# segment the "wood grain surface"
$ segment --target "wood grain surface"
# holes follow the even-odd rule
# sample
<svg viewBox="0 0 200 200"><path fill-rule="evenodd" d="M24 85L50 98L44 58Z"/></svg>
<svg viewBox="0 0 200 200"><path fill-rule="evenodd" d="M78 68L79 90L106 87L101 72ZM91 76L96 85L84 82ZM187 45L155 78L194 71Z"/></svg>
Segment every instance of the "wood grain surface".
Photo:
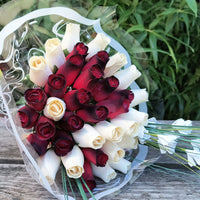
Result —
<svg viewBox="0 0 200 200"><path fill-rule="evenodd" d="M147 167L139 178L135 182L127 184L124 188L116 193L109 196L102 198L108 200L131 200L129 199L138 200L155 200L159 199L164 200L200 200L200 177L199 177L187 169L180 165L174 162L174 160L169 158L165 155L162 155L156 162L157 165L163 167L167 167L173 170L177 170L179 173L172 171L166 171L159 168ZM56 198L54 197L31 177L26 170L24 163L19 151L14 137L5 129L4 124L0 120L0 148L1 146L0 155L0 200L56 200ZM200 124L198 121L196 124Z"/></svg>

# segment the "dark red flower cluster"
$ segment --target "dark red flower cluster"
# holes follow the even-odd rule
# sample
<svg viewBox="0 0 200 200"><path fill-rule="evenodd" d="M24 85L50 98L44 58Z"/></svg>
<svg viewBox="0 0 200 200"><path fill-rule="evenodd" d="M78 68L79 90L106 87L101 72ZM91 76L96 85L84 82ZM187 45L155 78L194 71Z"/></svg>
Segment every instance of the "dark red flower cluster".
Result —
<svg viewBox="0 0 200 200"><path fill-rule="evenodd" d="M129 106L134 97L132 92L128 90L118 90L119 80L113 76L104 78L104 70L109 58L107 51L100 51L92 57L86 62L85 58L87 55L88 47L81 42L75 45L73 50L66 58L66 62L57 70L56 74L50 75L44 88L40 88L28 89L25 93L25 97L27 104L19 109L19 114L22 125L22 127L28 129L33 128L33 133L29 135L27 139L39 155L43 155L47 151L47 147L52 147L58 156L63 156L72 150L75 143L71 133L82 128L85 122L88 123L96 123L111 118L111 119L122 113L128 112ZM91 189L92 189L96 186L91 170L90 162L91 162L98 166L105 166L105 165L109 157L100 150L95 150L88 148L83 148L82 151L85 157L85 172L82 176ZM66 109L63 118L57 122L44 116L43 110L49 97L56 97L63 100L66 105Z"/></svg>

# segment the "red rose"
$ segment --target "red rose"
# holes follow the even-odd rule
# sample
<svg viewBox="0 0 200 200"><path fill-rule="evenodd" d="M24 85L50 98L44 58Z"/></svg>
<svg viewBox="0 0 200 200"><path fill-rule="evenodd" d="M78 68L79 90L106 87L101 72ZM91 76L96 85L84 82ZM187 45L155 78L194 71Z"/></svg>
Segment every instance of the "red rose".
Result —
<svg viewBox="0 0 200 200"><path fill-rule="evenodd" d="M119 84L119 80L116 77L112 76L104 79L97 80L99 81L93 86L91 84L91 82L90 82L88 87L91 91L93 98L97 101L101 101L105 99L117 88Z"/></svg>
<svg viewBox="0 0 200 200"><path fill-rule="evenodd" d="M121 97L122 98L114 99L108 99L101 101L97 103L97 106L105 106L108 110L109 111L108 118L114 119L113 118L120 114L125 113L129 111L130 100L129 100L125 98Z"/></svg>
<svg viewBox="0 0 200 200"><path fill-rule="evenodd" d="M130 101L131 104L131 102L134 98L134 96L133 92L127 89L123 89L125 90L117 90L112 93L109 97L109 99L115 99L124 98Z"/></svg>
<svg viewBox="0 0 200 200"><path fill-rule="evenodd" d="M43 110L44 106L46 105L47 97L47 96L43 90L39 88L35 88L33 89L29 89L25 91L25 98L27 102L28 105L32 108L37 111L39 111Z"/></svg>
<svg viewBox="0 0 200 200"><path fill-rule="evenodd" d="M72 90L68 92L64 95L64 99L67 109L71 111L75 111L80 108L84 105L89 103L91 99L91 93L86 90L82 88L83 89L76 90Z"/></svg>
<svg viewBox="0 0 200 200"><path fill-rule="evenodd" d="M46 117L42 116L41 116L38 121L35 127L35 129L36 133L40 140L47 140L54 136L55 132L56 128L55 130L55 125L53 121Z"/></svg>
<svg viewBox="0 0 200 200"><path fill-rule="evenodd" d="M87 55L88 48L84 43L80 42L76 44L73 49L72 52L71 52L66 56L66 60L70 58L71 56L79 54L83 56L84 57L88 56Z"/></svg>
<svg viewBox="0 0 200 200"><path fill-rule="evenodd" d="M66 85L68 86L72 85L75 79L76 79L80 72L83 66L85 61L83 57L84 56L82 56L78 54L72 56L60 67L56 73L56 74L60 74L64 75L66 81Z"/></svg>
<svg viewBox="0 0 200 200"><path fill-rule="evenodd" d="M99 51L99 52L90 58L88 62L87 62L83 68L83 70L81 71L83 71L87 70L91 68L91 66L96 65L98 64L102 70L103 72L104 70L106 65L109 59L109 54L105 51Z"/></svg>
<svg viewBox="0 0 200 200"><path fill-rule="evenodd" d="M104 167L106 165L108 158L108 157L102 150L98 149L97 150L90 148L83 148L81 149L86 159L87 160L91 162L95 165L97 166Z"/></svg>
<svg viewBox="0 0 200 200"><path fill-rule="evenodd" d="M106 119L108 115L108 109L104 106L88 105L90 106L85 106L83 109L77 110L77 115L81 117L85 122L94 123L98 123L96 122L102 121Z"/></svg>
<svg viewBox="0 0 200 200"><path fill-rule="evenodd" d="M83 168L84 166L84 174L83 172L82 177L89 188L91 190L92 190L96 187L96 183L93 175L91 165L89 161L85 160L84 164ZM82 183L83 188L85 192L88 192L88 190L82 180L81 184Z"/></svg>
<svg viewBox="0 0 200 200"><path fill-rule="evenodd" d="M83 127L84 123L83 119L76 114L76 113L68 111L66 111L62 119L59 123L59 124L64 130L73 132L79 130Z"/></svg>
<svg viewBox="0 0 200 200"><path fill-rule="evenodd" d="M66 82L65 77L61 74L54 74L50 75L47 82L45 86L45 90L46 94L47 94L52 97L63 98L64 95L66 91Z"/></svg>
<svg viewBox="0 0 200 200"><path fill-rule="evenodd" d="M58 129L56 129L56 131L55 135L52 139L52 143L54 148L54 153L55 151L56 155L60 156L64 156L69 152L71 151L75 143L73 140L72 136L69 135L66 131Z"/></svg>
<svg viewBox="0 0 200 200"><path fill-rule="evenodd" d="M39 155L40 156L44 155L46 153L48 144L48 141L44 140L40 140L36 134L30 134L27 138L27 139L31 145L32 145L35 150Z"/></svg>
<svg viewBox="0 0 200 200"><path fill-rule="evenodd" d="M103 77L104 73L100 66L97 63L96 65L92 65L89 69L81 72L81 73L75 81L73 87L74 88L78 89L85 88L83 89L88 89L88 84L91 80L98 79Z"/></svg>
<svg viewBox="0 0 200 200"><path fill-rule="evenodd" d="M39 115L35 110L27 106L22 106L24 107L21 107L18 111L21 123L23 128L29 129L33 127L36 123L38 119Z"/></svg>

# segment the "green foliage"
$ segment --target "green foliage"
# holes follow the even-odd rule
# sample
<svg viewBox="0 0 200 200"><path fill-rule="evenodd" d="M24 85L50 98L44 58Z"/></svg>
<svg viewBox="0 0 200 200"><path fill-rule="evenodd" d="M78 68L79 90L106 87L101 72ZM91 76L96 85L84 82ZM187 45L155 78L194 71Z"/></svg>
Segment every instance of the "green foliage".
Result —
<svg viewBox="0 0 200 200"><path fill-rule="evenodd" d="M200 120L200 91L199 87L200 83L200 61L199 57L200 53L200 4L198 0L150 0L125 0L121 1L113 0L72 0L68 1L62 0L39 0L34 4L34 8L38 8L56 6L62 5L72 7L85 17L94 18L101 17L104 30L113 37L119 41L128 51L134 64L139 68L143 75L137 82L141 88L146 87L150 95L148 104L150 116L154 116L160 119L176 119L181 117L187 119ZM43 21L44 27L35 27L40 33L45 34L45 27L52 24ZM116 9L116 18L114 19L109 9L98 7L96 6L104 6ZM0 5L7 1L1 0ZM104 16L110 16L109 20ZM117 24L112 24L117 21ZM23 12L30 12L28 10ZM111 15L108 15L109 11Z"/></svg>

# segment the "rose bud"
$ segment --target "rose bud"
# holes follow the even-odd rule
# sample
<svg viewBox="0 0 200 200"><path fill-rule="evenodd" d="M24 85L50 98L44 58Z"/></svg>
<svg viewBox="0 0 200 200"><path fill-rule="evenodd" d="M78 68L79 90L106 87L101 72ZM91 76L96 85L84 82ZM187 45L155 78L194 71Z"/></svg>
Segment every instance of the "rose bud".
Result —
<svg viewBox="0 0 200 200"><path fill-rule="evenodd" d="M105 73L104 76L107 77L111 76L116 72L122 67L127 64L127 58L125 54L121 53L117 52L119 53L114 54L116 55L111 56L109 60L106 65L104 73Z"/></svg>
<svg viewBox="0 0 200 200"><path fill-rule="evenodd" d="M64 115L66 108L65 102L62 100L56 97L49 97L46 104L44 109L43 112L45 116L55 121L59 121Z"/></svg>
<svg viewBox="0 0 200 200"><path fill-rule="evenodd" d="M107 118L111 118L111 119L115 117L120 114L128 112L129 110L130 101L129 100L122 97L121 98L115 99L106 99L97 103L96 105L98 106L102 106L107 108L108 109L108 113L109 113L107 117Z"/></svg>
<svg viewBox="0 0 200 200"><path fill-rule="evenodd" d="M79 130L83 127L84 123L83 119L76 114L76 113L68 111L67 110L64 114L64 115L61 121L59 121L59 124L64 130L73 132Z"/></svg>
<svg viewBox="0 0 200 200"><path fill-rule="evenodd" d="M108 163L112 168L125 174L127 174L128 171L131 167L131 162L123 158L120 160L121 161L116 162L109 160Z"/></svg>
<svg viewBox="0 0 200 200"><path fill-rule="evenodd" d="M109 159L115 162L117 162L125 156L125 151L116 144L112 142L108 141L106 141L103 146L102 149L103 152L108 155Z"/></svg>
<svg viewBox="0 0 200 200"><path fill-rule="evenodd" d="M63 164L66 170L68 177L73 178L80 178L84 172L84 167L83 169L84 161L84 157L82 152L78 146L76 145L74 145L74 146L71 152L70 152L66 155L62 157L61 158Z"/></svg>
<svg viewBox="0 0 200 200"><path fill-rule="evenodd" d="M89 147L94 149L98 149L102 147L105 142L105 138L100 135L92 126L88 124L84 124L83 128L77 131L72 133L74 139L76 143L78 143L80 147Z"/></svg>
<svg viewBox="0 0 200 200"><path fill-rule="evenodd" d="M109 54L105 51L100 51L92 57L90 59L84 66L82 71L83 71L87 70L91 68L91 66L95 65L99 65L103 71L104 71L107 61L108 63L109 58Z"/></svg>
<svg viewBox="0 0 200 200"><path fill-rule="evenodd" d="M25 106L21 107L18 111L18 112L20 119L22 127L28 129L32 128L36 123L38 119L39 115L35 110L27 106Z"/></svg>
<svg viewBox="0 0 200 200"><path fill-rule="evenodd" d="M129 107L129 111L126 113L120 114L119 116L120 118L134 121L140 124L141 125L146 126L148 123L148 114L144 112L137 111L136 109L130 108Z"/></svg>
<svg viewBox="0 0 200 200"><path fill-rule="evenodd" d="M138 137L133 137L129 135L124 135L121 141L118 143L117 144L120 148L125 149L137 149L138 147Z"/></svg>
<svg viewBox="0 0 200 200"><path fill-rule="evenodd" d="M71 135L69 135L66 131L58 129L56 129L56 131L55 136L52 138L52 142L56 155L60 156L64 156L71 151L73 147L75 144Z"/></svg>
<svg viewBox="0 0 200 200"><path fill-rule="evenodd" d="M81 73L75 81L73 87L74 88L78 89L85 88L83 89L88 89L88 85L91 80L102 78L104 73L103 72L103 71L99 65L97 64L96 64L92 66L87 70L83 71L81 71Z"/></svg>
<svg viewBox="0 0 200 200"><path fill-rule="evenodd" d="M94 127L104 138L113 142L116 142L117 143L121 141L124 134L124 132L120 125L121 124L118 124L116 125L107 121L100 121L102 122L98 122Z"/></svg>
<svg viewBox="0 0 200 200"><path fill-rule="evenodd" d="M77 110L77 115L81 117L85 122L94 123L98 123L96 122L102 121L106 119L108 115L108 111L107 107L103 106L90 105L86 106L83 109Z"/></svg>
<svg viewBox="0 0 200 200"><path fill-rule="evenodd" d="M39 155L40 156L45 154L47 150L48 142L47 140L40 140L38 136L35 134L29 134L29 136L27 138L28 141Z"/></svg>
<svg viewBox="0 0 200 200"><path fill-rule="evenodd" d="M53 74L49 76L47 84L45 86L45 90L46 94L52 97L63 98L66 91L66 82L65 77L61 74Z"/></svg>
<svg viewBox="0 0 200 200"><path fill-rule="evenodd" d="M91 163L91 164L93 175L101 179L105 182L108 183L117 176L117 174L114 169L111 168L108 164L108 162L105 167L98 167L95 165Z"/></svg>
<svg viewBox="0 0 200 200"><path fill-rule="evenodd" d="M72 90L68 92L64 95L64 99L67 109L71 111L75 111L82 107L84 105L88 105L91 100L91 96L90 92L89 92L86 90L82 88L83 89L76 90Z"/></svg>
<svg viewBox="0 0 200 200"><path fill-rule="evenodd" d="M38 159L38 165L40 168L45 178L46 178L50 185L52 185L54 182L57 172L59 169L61 161L60 157L56 155L54 151L50 149L45 153L45 154ZM40 179L41 183L43 183L41 176Z"/></svg>
<svg viewBox="0 0 200 200"><path fill-rule="evenodd" d="M131 84L131 83L141 76L141 74L138 70L135 65L134 65L130 66L130 67L123 70L121 70L115 73L114 76L118 78L119 80L119 84L118 89L127 89Z"/></svg>
<svg viewBox="0 0 200 200"><path fill-rule="evenodd" d="M80 24L71 23L67 23L69 24L66 24L66 28L64 36L62 40L62 48L63 50L67 49L69 53L70 52L71 52L76 44L80 41Z"/></svg>
<svg viewBox="0 0 200 200"><path fill-rule="evenodd" d="M61 43L61 41L57 38L51 38L53 39L48 39L45 44L45 52L46 50L45 58L47 65L51 68L52 72L54 70L54 66L57 66L55 67L60 68L60 66L62 66L65 62L65 56L62 50Z"/></svg>
<svg viewBox="0 0 200 200"><path fill-rule="evenodd" d="M106 78L98 81L95 86L91 91L92 95L94 99L94 100L99 101L101 101L107 98L111 93L112 92L118 87L119 83L118 79L116 77L112 76L107 78Z"/></svg>
<svg viewBox="0 0 200 200"><path fill-rule="evenodd" d="M47 100L47 96L45 92L42 89L38 88L33 88L35 89L30 89L26 90L24 95L28 105L32 108L37 111L39 111L43 110L43 109L45 105Z"/></svg>
<svg viewBox="0 0 200 200"><path fill-rule="evenodd" d="M130 106L131 107L133 107L140 104L141 103L147 102L148 100L148 91L147 93L146 89L134 89L136 90L132 90L133 95L134 93L134 98L131 103Z"/></svg>
<svg viewBox="0 0 200 200"><path fill-rule="evenodd" d="M95 178L94 177L92 171L91 165L89 161L85 160L84 163L84 173L82 174L82 178L83 178L85 183L83 183L83 181L81 181L83 188L85 192L88 192L88 190L86 186L85 185L85 184L90 188L88 189L93 190L96 186Z"/></svg>
<svg viewBox="0 0 200 200"><path fill-rule="evenodd" d="M66 82L67 87L68 86L72 85L75 80L79 74L84 64L84 60L83 56L82 56L78 54L78 55L71 56L58 70L56 73L57 74L63 74L65 78Z"/></svg>
<svg viewBox="0 0 200 200"><path fill-rule="evenodd" d="M81 149L86 159L87 160L91 162L97 166L99 166L104 167L106 165L108 158L108 157L102 150L98 149L97 150L90 148L83 148Z"/></svg>
<svg viewBox="0 0 200 200"><path fill-rule="evenodd" d="M88 47L82 42L80 42L76 44L71 52L67 55L65 59L68 60L71 56L79 54L83 56L84 57L88 56L87 55Z"/></svg>
<svg viewBox="0 0 200 200"><path fill-rule="evenodd" d="M35 130L37 135L40 140L47 140L54 136L55 132L55 126L54 122L50 119L43 116L41 116L38 121L35 127Z"/></svg>
<svg viewBox="0 0 200 200"><path fill-rule="evenodd" d="M109 37L105 36L106 35L102 33L98 33L94 39L90 42L89 42L87 46L88 46L88 56L86 57L87 61L89 59L95 54L100 51L104 50L106 47L110 42L111 41Z"/></svg>
<svg viewBox="0 0 200 200"><path fill-rule="evenodd" d="M47 66L45 59L41 56L34 56L30 58L29 63L30 69L29 73L30 79L33 83L41 87L43 87L46 83L48 79L49 75L53 74L52 73L51 69Z"/></svg>

